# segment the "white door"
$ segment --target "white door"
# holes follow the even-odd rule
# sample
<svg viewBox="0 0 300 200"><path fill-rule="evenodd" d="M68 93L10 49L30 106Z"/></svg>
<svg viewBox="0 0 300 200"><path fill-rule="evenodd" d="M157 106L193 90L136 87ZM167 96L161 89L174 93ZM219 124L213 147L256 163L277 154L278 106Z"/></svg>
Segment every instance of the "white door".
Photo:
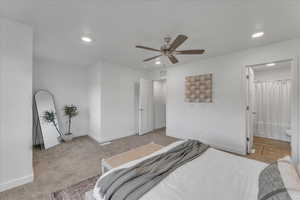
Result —
<svg viewBox="0 0 300 200"><path fill-rule="evenodd" d="M149 80L141 79L140 78L139 93L139 134L141 135L152 131L154 126L153 124L154 120L153 111L153 82Z"/></svg>
<svg viewBox="0 0 300 200"><path fill-rule="evenodd" d="M255 107L254 109L255 103L255 93L254 76L254 72L252 68L250 67L248 67L247 72L247 108L246 106L247 114L247 118L246 116L247 124L247 139L246 137L247 143L247 152L250 153L251 153L253 145L254 127Z"/></svg>
<svg viewBox="0 0 300 200"><path fill-rule="evenodd" d="M166 80L156 80L158 81L153 81L153 86L154 112L154 129L158 129L166 127Z"/></svg>

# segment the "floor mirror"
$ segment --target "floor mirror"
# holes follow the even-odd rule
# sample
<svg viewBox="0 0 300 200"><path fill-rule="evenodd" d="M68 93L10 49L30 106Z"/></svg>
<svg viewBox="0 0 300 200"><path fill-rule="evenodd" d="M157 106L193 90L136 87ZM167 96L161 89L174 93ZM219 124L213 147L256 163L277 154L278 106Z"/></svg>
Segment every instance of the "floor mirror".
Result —
<svg viewBox="0 0 300 200"><path fill-rule="evenodd" d="M33 142L35 145L40 144L38 145L43 145L45 149L47 149L59 144L60 142L59 126L58 124L55 106L54 99L53 95L48 91L44 90L38 90L34 95L34 103L36 116L34 118L35 122L36 130L33 137ZM50 112L54 115L53 117L54 121L52 122L47 121L44 116L45 116L46 112Z"/></svg>

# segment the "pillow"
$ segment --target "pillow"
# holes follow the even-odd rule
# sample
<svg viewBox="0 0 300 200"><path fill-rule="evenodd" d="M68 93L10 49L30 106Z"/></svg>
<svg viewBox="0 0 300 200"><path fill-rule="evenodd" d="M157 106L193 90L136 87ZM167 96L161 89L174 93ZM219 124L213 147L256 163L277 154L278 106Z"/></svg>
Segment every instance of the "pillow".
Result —
<svg viewBox="0 0 300 200"><path fill-rule="evenodd" d="M259 179L259 187L258 200L300 200L300 179L294 166L290 158L288 157L284 157L286 158L280 159L276 162L271 164L264 169L260 174Z"/></svg>

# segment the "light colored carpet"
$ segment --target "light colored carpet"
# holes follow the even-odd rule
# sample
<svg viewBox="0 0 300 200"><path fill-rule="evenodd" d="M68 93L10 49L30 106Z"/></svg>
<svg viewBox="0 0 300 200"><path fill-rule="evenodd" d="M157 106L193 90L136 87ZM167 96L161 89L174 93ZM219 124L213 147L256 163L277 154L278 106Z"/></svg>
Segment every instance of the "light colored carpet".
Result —
<svg viewBox="0 0 300 200"><path fill-rule="evenodd" d="M290 154L290 144L287 142L257 137L254 137L254 143L255 153L246 156L249 158L251 158L265 162L272 162L280 158ZM91 178L64 189L51 194L51 200L61 200L65 199L80 200L86 200L87 196L92 199L92 190L98 178L98 176Z"/></svg>
<svg viewBox="0 0 300 200"><path fill-rule="evenodd" d="M101 173L100 170L101 169L100 162L102 158L107 158L125 151L153 142L157 144L167 145L175 141L177 139L166 136L164 130L160 130L152 133L141 136L131 136L113 141L113 143L105 146L100 146L97 142L86 136L77 138L71 142L60 145L46 151L34 150L34 169L35 179L33 183L28 184L0 193L0 200L48 200L50 193L64 189L68 190L79 185L78 183ZM256 149L256 153L246 156L246 157L266 162L270 162L274 161L279 157L290 154L289 143L254 137L254 148Z"/></svg>
<svg viewBox="0 0 300 200"><path fill-rule="evenodd" d="M99 175L92 177L78 183L66 188L56 192L50 194L50 200L81 200L94 199L92 195L93 195L93 190L96 183L99 178Z"/></svg>
<svg viewBox="0 0 300 200"><path fill-rule="evenodd" d="M113 143L105 146L101 146L97 142L86 136L77 138L71 142L60 145L45 151L41 151L38 149L34 149L34 171L35 179L33 183L28 184L0 193L0 200L47 200L50 193L63 189L80 182L90 177L92 177L101 173L101 169L100 162L102 158L107 158L125 151L153 142L157 144L167 145L175 141L177 139L165 136L164 131L160 130L152 133L141 136L131 136L113 141Z"/></svg>

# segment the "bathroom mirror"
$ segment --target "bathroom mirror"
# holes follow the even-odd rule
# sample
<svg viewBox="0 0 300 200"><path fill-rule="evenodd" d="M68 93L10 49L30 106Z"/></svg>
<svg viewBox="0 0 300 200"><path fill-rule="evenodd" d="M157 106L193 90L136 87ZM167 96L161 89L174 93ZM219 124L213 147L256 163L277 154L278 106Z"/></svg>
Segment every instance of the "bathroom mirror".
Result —
<svg viewBox="0 0 300 200"><path fill-rule="evenodd" d="M58 130L59 130L59 126L57 120L56 112L55 107L53 95L49 92L45 90L40 90L36 92L34 96L37 113L37 119L40 126L40 130L42 138L42 142L44 145L45 149L47 149L56 145L60 143L59 140L59 135L60 137ZM56 128L53 123L46 121L43 116L44 116L46 111L52 111L56 114L54 114L55 118L54 121L56 125Z"/></svg>

